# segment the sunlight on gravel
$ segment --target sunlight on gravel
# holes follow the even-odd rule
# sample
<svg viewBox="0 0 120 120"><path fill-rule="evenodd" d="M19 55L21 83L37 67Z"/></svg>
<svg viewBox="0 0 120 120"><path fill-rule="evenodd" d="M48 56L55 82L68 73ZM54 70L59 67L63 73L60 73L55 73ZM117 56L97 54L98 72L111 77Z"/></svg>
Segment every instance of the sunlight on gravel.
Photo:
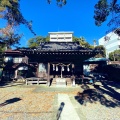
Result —
<svg viewBox="0 0 120 120"><path fill-rule="evenodd" d="M54 111L54 99L58 92L40 91L42 92L33 92L35 88L20 88L13 87L9 88L0 88L1 93L0 98L0 120L8 119L15 120L19 118L21 120L25 118L26 116L26 119L31 119L33 116L34 120L36 116L37 118L35 119L41 119L41 116L43 119L52 118ZM73 91L71 92L59 92L61 93L70 94L74 94L74 95L79 91Z"/></svg>

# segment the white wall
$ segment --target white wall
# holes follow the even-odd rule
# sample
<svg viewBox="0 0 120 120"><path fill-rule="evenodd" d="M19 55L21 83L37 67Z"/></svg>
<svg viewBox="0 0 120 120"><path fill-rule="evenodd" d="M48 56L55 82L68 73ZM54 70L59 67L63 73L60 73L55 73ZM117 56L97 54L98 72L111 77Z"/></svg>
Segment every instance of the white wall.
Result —
<svg viewBox="0 0 120 120"><path fill-rule="evenodd" d="M73 32L49 32L50 38L50 42L72 42L72 40Z"/></svg>
<svg viewBox="0 0 120 120"><path fill-rule="evenodd" d="M99 45L103 45L106 49L106 57L108 58L109 57L109 53L114 51L115 50L120 49L119 44L120 46L120 40L118 35L113 32L110 32L110 33L105 36L104 36L98 40L99 44ZM106 37L109 39L105 40L105 38Z"/></svg>

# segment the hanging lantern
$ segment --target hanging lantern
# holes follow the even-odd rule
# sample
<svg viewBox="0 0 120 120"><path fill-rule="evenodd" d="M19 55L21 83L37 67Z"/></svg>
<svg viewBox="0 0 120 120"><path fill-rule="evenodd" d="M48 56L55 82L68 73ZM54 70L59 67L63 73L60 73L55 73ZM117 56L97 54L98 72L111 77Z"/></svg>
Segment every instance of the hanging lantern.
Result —
<svg viewBox="0 0 120 120"><path fill-rule="evenodd" d="M56 64L56 71L58 71L58 66Z"/></svg>
<svg viewBox="0 0 120 120"><path fill-rule="evenodd" d="M70 69L68 65L67 67L67 71L70 71Z"/></svg>
<svg viewBox="0 0 120 120"><path fill-rule="evenodd" d="M62 66L62 71L64 71L64 66Z"/></svg>

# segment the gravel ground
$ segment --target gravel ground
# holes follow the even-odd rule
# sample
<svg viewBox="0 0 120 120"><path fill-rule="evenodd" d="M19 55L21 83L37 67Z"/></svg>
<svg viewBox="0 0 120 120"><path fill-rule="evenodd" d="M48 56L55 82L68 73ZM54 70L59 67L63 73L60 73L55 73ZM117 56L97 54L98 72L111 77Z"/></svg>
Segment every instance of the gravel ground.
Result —
<svg viewBox="0 0 120 120"><path fill-rule="evenodd" d="M72 102L76 108L77 113L80 114L81 118L83 118L85 120L120 120L120 89L115 87L108 85L105 86L104 84L98 83L95 85L99 85L99 88L96 88L96 89L92 86L89 87L96 90L98 90L96 91L100 93L96 95L98 99L95 101L89 102L91 101L87 101L86 104L81 104L79 98L75 99L75 97L74 96L70 96L70 98ZM101 102L101 97L104 98L104 102ZM86 94L88 92L82 92ZM91 95L90 98L92 98Z"/></svg>
<svg viewBox="0 0 120 120"><path fill-rule="evenodd" d="M1 93L0 98L0 120L43 120L41 119L45 120L49 118L52 118L52 116L54 112L54 105L53 107L54 97L55 95L52 93L47 92L35 93L31 92L35 89L33 88L26 88L28 89L22 88L11 87L7 88L2 88L0 89Z"/></svg>
<svg viewBox="0 0 120 120"><path fill-rule="evenodd" d="M9 86L5 86L2 88L0 88L0 120L56 120L56 115L58 107L57 104L57 94L60 93L68 94L72 103L74 106L81 120L120 120L120 108L119 104L120 100L120 89L118 88L113 87L109 86L109 90L105 88L102 84L99 84L100 86L98 90L100 91L101 90L102 95L104 95L108 104L108 101L112 101L116 105L114 106L106 106L105 104L101 104L99 100L93 103L87 102L86 105L82 104L79 103L75 97L79 91L81 94L84 90L83 89L79 87L73 88L69 87L65 88L57 88L53 87L39 86L35 85L31 86L20 85L16 86L17 85ZM114 93L119 96L113 97L111 93ZM93 86L89 86L89 88L94 88ZM110 94L107 93L111 92L110 93ZM107 92L104 91L106 90Z"/></svg>

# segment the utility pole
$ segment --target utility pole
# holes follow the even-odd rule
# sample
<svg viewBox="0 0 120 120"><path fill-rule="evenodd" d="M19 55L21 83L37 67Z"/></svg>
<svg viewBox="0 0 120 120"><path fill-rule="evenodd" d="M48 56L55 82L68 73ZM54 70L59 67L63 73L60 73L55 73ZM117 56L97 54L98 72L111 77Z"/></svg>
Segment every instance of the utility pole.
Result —
<svg viewBox="0 0 120 120"><path fill-rule="evenodd" d="M96 40L93 40L94 49L97 45L96 44Z"/></svg>

